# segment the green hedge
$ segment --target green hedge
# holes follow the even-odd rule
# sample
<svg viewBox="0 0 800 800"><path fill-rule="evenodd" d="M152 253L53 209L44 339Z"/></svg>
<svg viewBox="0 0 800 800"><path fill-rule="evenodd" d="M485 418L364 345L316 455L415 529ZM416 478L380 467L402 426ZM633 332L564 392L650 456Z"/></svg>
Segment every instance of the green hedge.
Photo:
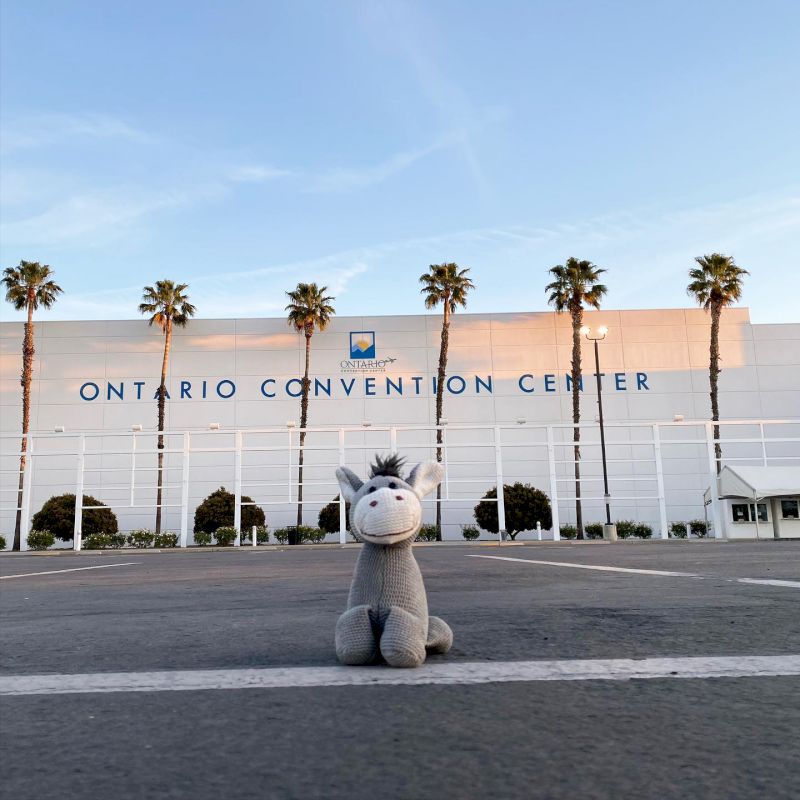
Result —
<svg viewBox="0 0 800 800"><path fill-rule="evenodd" d="M423 525L418 533L416 537L416 541L436 541L438 530L436 525L430 524L432 525Z"/></svg>
<svg viewBox="0 0 800 800"><path fill-rule="evenodd" d="M55 536L48 530L31 530L27 538L27 545L29 549L37 551L42 551L47 549L55 543Z"/></svg>
<svg viewBox="0 0 800 800"><path fill-rule="evenodd" d="M297 527L301 543L310 543L314 544L322 542L326 535L326 531L320 528L302 525ZM288 527L277 529L272 533L279 544L287 544L289 539L289 533L290 529Z"/></svg>
<svg viewBox="0 0 800 800"><path fill-rule="evenodd" d="M92 534L82 538L82 548L86 550L119 549L125 545L126 538L124 534L118 533L101 533Z"/></svg>
<svg viewBox="0 0 800 800"><path fill-rule="evenodd" d="M268 528L263 525L259 526L256 526L256 536L257 544L267 544L269 540ZM252 529L246 529L242 531L241 538L242 543L247 542L252 542Z"/></svg>
<svg viewBox="0 0 800 800"><path fill-rule="evenodd" d="M234 519L235 496L224 488L224 486L213 492L198 505L195 511L193 532L202 532L213 533L222 527L229 527L233 525ZM241 527L248 530L255 526L265 526L265 515L263 509L257 506L249 505L241 505ZM242 503L253 503L252 498L243 495L241 499Z"/></svg>
<svg viewBox="0 0 800 800"><path fill-rule="evenodd" d="M32 528L36 530L48 530L58 539L65 542L73 540L75 519L76 494L64 494L49 498L32 518ZM84 508L82 515L81 533L84 539L90 535L103 533L116 534L118 530L118 523L115 514L99 500L89 495L83 495L83 506L103 506L99 508Z"/></svg>
<svg viewBox="0 0 800 800"><path fill-rule="evenodd" d="M320 510L318 518L318 527L326 532L331 534L339 532L339 518L340 498L338 494L334 500L326 505ZM350 529L349 525L350 503L345 503L346 517L346 531Z"/></svg>
<svg viewBox="0 0 800 800"><path fill-rule="evenodd" d="M503 486L506 530L512 541L520 531L535 530L538 521L544 530L552 528L552 514L549 498L545 493L528 484L518 483ZM484 499L474 507L474 518L481 528L493 533L498 533L499 529L498 519L497 488L493 487L484 495Z"/></svg>
<svg viewBox="0 0 800 800"><path fill-rule="evenodd" d="M479 539L480 531L478 527L474 525L461 525L461 532L464 539L468 541L473 541Z"/></svg>

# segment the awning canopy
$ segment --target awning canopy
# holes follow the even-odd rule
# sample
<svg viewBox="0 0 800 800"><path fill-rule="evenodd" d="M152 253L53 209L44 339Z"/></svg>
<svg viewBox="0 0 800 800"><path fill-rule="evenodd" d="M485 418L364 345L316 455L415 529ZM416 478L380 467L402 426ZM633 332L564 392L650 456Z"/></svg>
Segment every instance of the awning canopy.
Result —
<svg viewBox="0 0 800 800"><path fill-rule="evenodd" d="M796 495L800 494L800 467L792 466L726 466L722 470L718 478L719 492L720 498L764 498Z"/></svg>

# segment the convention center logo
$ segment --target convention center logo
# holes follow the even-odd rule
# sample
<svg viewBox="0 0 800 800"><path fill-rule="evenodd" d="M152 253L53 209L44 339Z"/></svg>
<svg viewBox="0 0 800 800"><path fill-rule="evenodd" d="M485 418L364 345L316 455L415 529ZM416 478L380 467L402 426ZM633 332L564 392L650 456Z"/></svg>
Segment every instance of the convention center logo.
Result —
<svg viewBox="0 0 800 800"><path fill-rule="evenodd" d="M371 373L386 371L386 365L394 363L397 359L387 356L377 358L375 331L356 331L350 333L349 359L341 360L340 365L342 372Z"/></svg>
<svg viewBox="0 0 800 800"><path fill-rule="evenodd" d="M374 360L376 356L375 341L375 335L374 331L350 332L350 359L357 360Z"/></svg>

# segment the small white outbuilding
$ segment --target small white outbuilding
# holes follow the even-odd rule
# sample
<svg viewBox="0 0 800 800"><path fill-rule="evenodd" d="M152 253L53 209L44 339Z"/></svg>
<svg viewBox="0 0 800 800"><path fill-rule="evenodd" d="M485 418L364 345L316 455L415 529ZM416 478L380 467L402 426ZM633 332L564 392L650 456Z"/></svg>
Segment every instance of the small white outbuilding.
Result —
<svg viewBox="0 0 800 800"><path fill-rule="evenodd" d="M725 465L718 477L718 492L722 505L722 517L725 536L729 538L773 538L777 539L800 538L800 466L733 466Z"/></svg>

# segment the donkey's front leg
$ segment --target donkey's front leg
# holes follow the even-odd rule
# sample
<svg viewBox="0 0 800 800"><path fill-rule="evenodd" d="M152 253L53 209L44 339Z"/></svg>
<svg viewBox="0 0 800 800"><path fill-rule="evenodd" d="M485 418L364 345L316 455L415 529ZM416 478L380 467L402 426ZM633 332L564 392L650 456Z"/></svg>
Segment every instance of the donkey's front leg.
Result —
<svg viewBox="0 0 800 800"><path fill-rule="evenodd" d="M365 605L360 605L345 611L338 619L335 632L335 645L337 657L342 664L349 665L362 665L370 663L377 655L378 648L369 614L369 607Z"/></svg>
<svg viewBox="0 0 800 800"><path fill-rule="evenodd" d="M380 641L380 651L386 661L390 666L399 667L417 667L425 661L426 653L425 647L426 641L426 621L396 606L391 609L386 621Z"/></svg>

